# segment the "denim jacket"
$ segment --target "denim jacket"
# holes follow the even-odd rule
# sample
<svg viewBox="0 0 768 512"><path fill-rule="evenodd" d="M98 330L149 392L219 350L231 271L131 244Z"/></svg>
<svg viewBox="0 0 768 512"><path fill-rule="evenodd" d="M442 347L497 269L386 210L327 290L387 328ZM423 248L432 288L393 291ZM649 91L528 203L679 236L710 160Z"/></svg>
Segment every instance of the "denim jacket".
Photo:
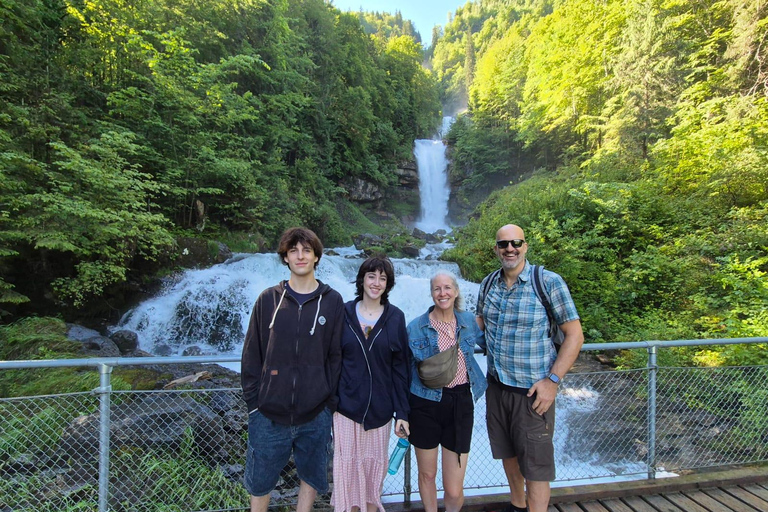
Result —
<svg viewBox="0 0 768 512"><path fill-rule="evenodd" d="M429 314L435 306L431 306L427 312L411 321L407 327L410 348L413 356L411 360L411 381L410 390L412 394L430 400L439 402L442 397L442 389L431 389L424 386L418 375L417 366L419 362L439 352L438 343L438 332L430 325ZM476 402L487 389L487 381L474 357L474 346L484 342L484 334L477 326L475 318L471 312L455 311L461 351L465 358L472 395Z"/></svg>

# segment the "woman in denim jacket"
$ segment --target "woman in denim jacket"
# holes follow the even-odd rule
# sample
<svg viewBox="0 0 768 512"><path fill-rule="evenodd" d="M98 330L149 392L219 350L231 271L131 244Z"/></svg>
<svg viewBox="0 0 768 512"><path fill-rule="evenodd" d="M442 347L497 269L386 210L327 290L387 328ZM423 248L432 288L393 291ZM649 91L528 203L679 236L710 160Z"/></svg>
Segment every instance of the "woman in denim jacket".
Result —
<svg viewBox="0 0 768 512"><path fill-rule="evenodd" d="M442 470L445 512L459 512L464 502L463 485L474 419L474 402L481 397L487 387L487 381L474 357L474 346L484 342L483 333L479 330L473 314L461 310L461 297L456 277L449 272L439 271L429 281L434 304L427 312L410 322L407 328L411 352L410 421L410 442L414 446L418 468L419 493L426 512L437 512L437 493L436 482L438 446L442 446ZM427 388L418 376L418 363L453 346L458 341L460 348L456 376L446 387L435 389Z"/></svg>

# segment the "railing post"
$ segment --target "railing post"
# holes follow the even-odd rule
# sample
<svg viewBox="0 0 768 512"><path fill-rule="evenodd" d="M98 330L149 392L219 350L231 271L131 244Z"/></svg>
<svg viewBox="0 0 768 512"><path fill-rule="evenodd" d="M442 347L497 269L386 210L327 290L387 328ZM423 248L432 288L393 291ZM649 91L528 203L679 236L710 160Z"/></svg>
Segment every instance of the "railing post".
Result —
<svg viewBox="0 0 768 512"><path fill-rule="evenodd" d="M110 421L111 378L111 374L113 367L105 364L99 365L100 381L100 387L96 390L100 397L100 412L99 453L99 467L98 512L106 512L109 510L108 498L109 494L109 481Z"/></svg>
<svg viewBox="0 0 768 512"><path fill-rule="evenodd" d="M408 449L405 455L404 468L404 502L405 506L410 505L411 483L411 446L409 445Z"/></svg>
<svg viewBox="0 0 768 512"><path fill-rule="evenodd" d="M648 442L647 469L648 479L655 480L656 454L655 456L656 432L656 409L657 387L657 348L654 344L653 346L648 347L648 413L647 421L648 425Z"/></svg>

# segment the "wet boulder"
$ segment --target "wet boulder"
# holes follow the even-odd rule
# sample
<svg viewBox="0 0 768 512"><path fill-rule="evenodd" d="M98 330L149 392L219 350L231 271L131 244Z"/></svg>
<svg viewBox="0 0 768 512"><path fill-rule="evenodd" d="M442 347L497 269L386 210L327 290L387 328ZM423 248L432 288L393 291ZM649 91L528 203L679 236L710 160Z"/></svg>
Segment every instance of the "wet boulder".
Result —
<svg viewBox="0 0 768 512"><path fill-rule="evenodd" d="M132 331L123 329L115 332L108 337L113 341L120 351L121 354L127 354L131 353L137 349L139 345L138 340L138 335Z"/></svg>

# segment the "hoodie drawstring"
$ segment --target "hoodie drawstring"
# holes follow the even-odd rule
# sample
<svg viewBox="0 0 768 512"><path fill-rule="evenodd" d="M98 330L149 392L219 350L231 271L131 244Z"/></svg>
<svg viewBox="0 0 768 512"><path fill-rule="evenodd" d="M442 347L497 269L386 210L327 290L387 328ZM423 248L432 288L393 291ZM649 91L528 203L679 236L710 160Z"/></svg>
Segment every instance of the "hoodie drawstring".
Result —
<svg viewBox="0 0 768 512"><path fill-rule="evenodd" d="M282 302L287 290L285 287L277 306L274 311L273 316L268 328L271 329L273 328L275 322L276 316Z"/></svg>
<svg viewBox="0 0 768 512"><path fill-rule="evenodd" d="M313 323L313 325L310 331L310 335L314 335L315 329L319 315L320 307L323 295L321 293L319 296L317 308Z"/></svg>

